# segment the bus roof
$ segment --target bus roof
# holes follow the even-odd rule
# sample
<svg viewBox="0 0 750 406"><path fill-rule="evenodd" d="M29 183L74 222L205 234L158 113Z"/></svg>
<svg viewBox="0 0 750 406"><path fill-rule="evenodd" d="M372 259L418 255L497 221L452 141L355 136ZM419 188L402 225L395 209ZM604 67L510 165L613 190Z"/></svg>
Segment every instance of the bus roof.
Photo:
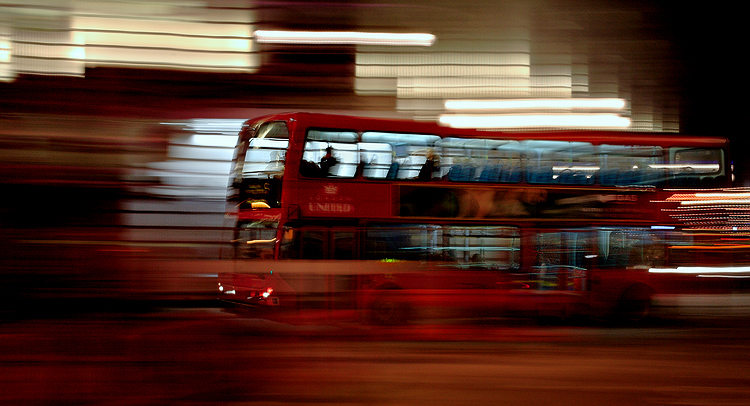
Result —
<svg viewBox="0 0 750 406"><path fill-rule="evenodd" d="M258 117L246 121L247 125L270 121L298 122L304 128L315 127L320 128L343 129L358 131L396 131L404 133L425 134L434 134L442 137L487 138L522 140L526 139L588 142L592 144L618 144L645 145L699 147L726 147L729 143L728 138L716 136L700 136L680 134L648 132L638 132L619 130L556 130L508 131L469 129L458 129L442 126L435 122L419 121L396 118L378 118L322 113L291 112Z"/></svg>

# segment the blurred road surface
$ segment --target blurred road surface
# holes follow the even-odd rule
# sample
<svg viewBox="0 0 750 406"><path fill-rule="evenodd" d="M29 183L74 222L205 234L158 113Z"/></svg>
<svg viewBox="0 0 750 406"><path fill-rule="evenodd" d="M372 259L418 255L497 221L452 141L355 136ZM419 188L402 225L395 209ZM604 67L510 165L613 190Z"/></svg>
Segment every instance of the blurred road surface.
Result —
<svg viewBox="0 0 750 406"><path fill-rule="evenodd" d="M746 405L750 399L750 325L745 321L665 320L632 329L591 326L539 326L526 321L488 323L484 325L430 324L390 328L335 324L289 325L254 319L241 319L210 308L186 308L124 314L105 313L0 323L0 404L7 405L180 405L519 405Z"/></svg>

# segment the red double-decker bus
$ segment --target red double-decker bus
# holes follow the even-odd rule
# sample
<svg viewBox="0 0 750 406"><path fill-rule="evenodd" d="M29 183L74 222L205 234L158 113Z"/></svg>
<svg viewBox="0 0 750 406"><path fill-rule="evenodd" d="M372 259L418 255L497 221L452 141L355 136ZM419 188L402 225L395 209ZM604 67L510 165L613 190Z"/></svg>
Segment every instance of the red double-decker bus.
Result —
<svg viewBox="0 0 750 406"><path fill-rule="evenodd" d="M422 317L533 315L538 316L585 316L639 319L647 314L654 289L647 269L658 265L670 236L661 213L651 202L662 198L666 187L723 187L731 184L727 139L601 131L498 132L448 128L432 123L308 113L289 113L247 120L239 135L230 194L235 218L235 272L220 275L219 296L229 308L272 314L317 308L349 314L381 324L395 324Z"/></svg>

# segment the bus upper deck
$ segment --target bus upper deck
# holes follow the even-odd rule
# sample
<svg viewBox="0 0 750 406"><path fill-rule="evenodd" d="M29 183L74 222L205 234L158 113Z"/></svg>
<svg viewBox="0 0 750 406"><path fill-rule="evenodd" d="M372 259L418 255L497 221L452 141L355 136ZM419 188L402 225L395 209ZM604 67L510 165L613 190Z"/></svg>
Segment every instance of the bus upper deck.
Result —
<svg viewBox="0 0 750 406"><path fill-rule="evenodd" d="M291 113L266 117L246 122L241 133L234 173L236 178L276 178L282 176L291 179L330 177L339 179L394 180L548 184L573 185L682 187L729 187L728 142L725 138L604 131L501 132L445 128L434 123L303 113Z"/></svg>
<svg viewBox="0 0 750 406"><path fill-rule="evenodd" d="M238 200L239 215L249 219L311 218L392 220L401 218L490 219L506 218L581 219L644 219L658 220L644 206L658 197L654 193L668 187L729 186L731 176L727 140L723 138L599 131L501 132L446 128L433 123L306 113L289 113L248 120L243 126L235 154L231 198Z"/></svg>

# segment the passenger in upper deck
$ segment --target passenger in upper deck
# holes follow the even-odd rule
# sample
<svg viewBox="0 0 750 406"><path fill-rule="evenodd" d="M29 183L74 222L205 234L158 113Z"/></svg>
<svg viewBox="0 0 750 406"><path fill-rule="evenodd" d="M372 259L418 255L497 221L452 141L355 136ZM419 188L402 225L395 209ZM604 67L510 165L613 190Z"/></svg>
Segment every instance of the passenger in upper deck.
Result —
<svg viewBox="0 0 750 406"><path fill-rule="evenodd" d="M424 181L428 181L432 179L435 170L439 169L439 157L431 147L426 150L426 160L421 169L418 175L418 179Z"/></svg>
<svg viewBox="0 0 750 406"><path fill-rule="evenodd" d="M333 154L333 149L330 145L326 149L326 153L321 160L320 164L321 174L324 177L330 176L330 169L334 166L338 164L338 161Z"/></svg>
<svg viewBox="0 0 750 406"><path fill-rule="evenodd" d="M273 154L274 158L273 161L269 162L265 168L264 173L270 178L280 178L283 176L284 168L284 161L280 152L274 152Z"/></svg>

